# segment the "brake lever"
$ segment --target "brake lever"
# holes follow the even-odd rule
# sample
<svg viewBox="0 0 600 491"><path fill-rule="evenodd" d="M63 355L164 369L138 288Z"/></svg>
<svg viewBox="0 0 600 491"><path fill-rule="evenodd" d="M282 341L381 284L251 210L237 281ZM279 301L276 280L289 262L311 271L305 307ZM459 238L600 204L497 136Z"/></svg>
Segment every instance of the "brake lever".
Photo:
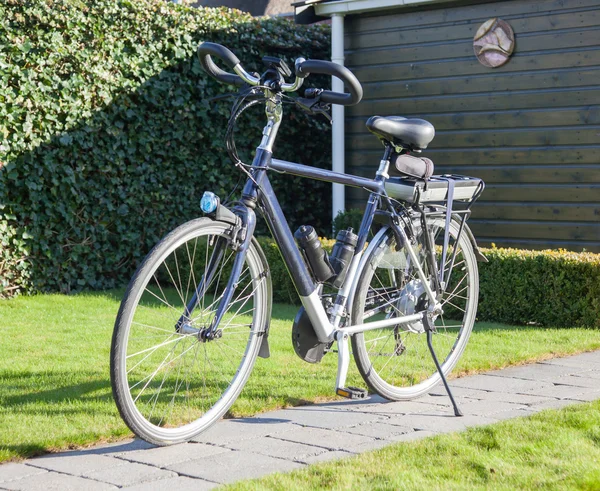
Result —
<svg viewBox="0 0 600 491"><path fill-rule="evenodd" d="M324 103L318 103L313 109L313 113L317 115L320 114L324 116L329 122L331 124L333 120L331 115L329 111L330 111L330 104Z"/></svg>
<svg viewBox="0 0 600 491"><path fill-rule="evenodd" d="M332 118L330 114L329 115L330 106L329 104L321 102L318 94L315 98L297 98L295 101L297 106L301 109L307 113L311 115L318 115L320 114L324 116L328 119L331 124Z"/></svg>

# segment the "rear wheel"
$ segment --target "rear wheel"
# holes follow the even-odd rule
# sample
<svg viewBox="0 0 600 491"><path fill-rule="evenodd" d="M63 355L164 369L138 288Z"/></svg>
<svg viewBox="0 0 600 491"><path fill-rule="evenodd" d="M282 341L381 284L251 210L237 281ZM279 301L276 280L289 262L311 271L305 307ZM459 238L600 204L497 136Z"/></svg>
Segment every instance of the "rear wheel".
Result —
<svg viewBox="0 0 600 491"><path fill-rule="evenodd" d="M354 335L352 339L353 352L359 371L371 390L390 400L410 399L425 393L441 380L427 347L425 330L422 322L418 321L407 325L399 325L367 331ZM361 324L396 316L415 314L426 309L426 294L416 268L403 244L399 244L390 228L379 238L375 248L371 252L360 275L352 309L352 324ZM450 227L450 243L445 268L449 268L453 250L457 249L451 277L441 302L444 313L435 320L435 329L433 333L433 345L445 375L454 368L465 348L475 321L478 297L478 276L476 260L472 245L464 232L456 243L459 225L452 220ZM424 232L417 220L413 227L418 242L414 248L426 278L431 278L432 273L425 259ZM434 218L428 225L436 246L436 261L439 265L446 221Z"/></svg>
<svg viewBox="0 0 600 491"><path fill-rule="evenodd" d="M230 225L203 218L186 223L162 239L143 261L127 289L116 320L111 349L111 379L115 400L122 417L131 430L146 441L161 445L187 441L217 421L233 404L246 382L254 364L266 324L268 286L260 251L253 241L250 245L235 293L213 339L203 336L213 320L218 304L224 295L230 270L237 253L231 249ZM207 287L198 291L203 278L207 278Z"/></svg>

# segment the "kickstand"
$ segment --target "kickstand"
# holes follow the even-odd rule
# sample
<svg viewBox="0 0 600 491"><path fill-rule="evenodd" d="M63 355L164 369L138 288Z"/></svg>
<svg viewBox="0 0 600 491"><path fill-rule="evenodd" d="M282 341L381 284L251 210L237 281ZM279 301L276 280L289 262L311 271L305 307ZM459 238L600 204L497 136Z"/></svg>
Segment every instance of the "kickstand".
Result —
<svg viewBox="0 0 600 491"><path fill-rule="evenodd" d="M453 406L455 416L459 417L463 416L463 414L458 407L456 402L453 396L450 388L445 377L437 358L432 345L432 333L433 327L429 318L426 313L423 318L423 324L425 328L427 337L427 341L428 347L440 376Z"/></svg>

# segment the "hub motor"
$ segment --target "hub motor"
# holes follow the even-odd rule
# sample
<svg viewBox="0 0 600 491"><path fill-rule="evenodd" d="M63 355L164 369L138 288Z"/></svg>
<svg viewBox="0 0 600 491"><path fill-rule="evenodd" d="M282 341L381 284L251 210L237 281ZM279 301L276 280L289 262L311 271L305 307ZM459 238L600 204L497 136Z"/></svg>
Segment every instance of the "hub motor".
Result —
<svg viewBox="0 0 600 491"><path fill-rule="evenodd" d="M421 307L425 302L424 301L425 289L421 280L419 279L414 279L405 286L400 293L400 298L397 307L404 315L410 315L422 310ZM419 320L406 324L407 329L416 333L423 333L425 329L422 321Z"/></svg>

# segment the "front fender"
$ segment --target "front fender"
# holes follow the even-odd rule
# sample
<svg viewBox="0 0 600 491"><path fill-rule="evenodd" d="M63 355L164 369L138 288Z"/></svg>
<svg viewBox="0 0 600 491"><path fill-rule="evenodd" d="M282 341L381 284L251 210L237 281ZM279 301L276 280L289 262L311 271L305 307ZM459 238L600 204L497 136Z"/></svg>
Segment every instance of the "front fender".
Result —
<svg viewBox="0 0 600 491"><path fill-rule="evenodd" d="M272 311L272 281L269 267L266 256L259 243L253 236L251 242L258 252L262 266L266 283L267 296L265 308L265 323L262 331L262 340L258 356L262 358L270 358L270 350L268 342L268 336ZM241 226L242 222L241 218L222 204L219 204L213 215L214 219L239 227Z"/></svg>
<svg viewBox="0 0 600 491"><path fill-rule="evenodd" d="M265 323L263 331L261 344L258 356L262 358L270 358L270 350L268 342L268 337L272 312L272 281L269 266L265 255L259 243L254 236L252 239L252 244L258 251L265 275L267 294L265 310Z"/></svg>

